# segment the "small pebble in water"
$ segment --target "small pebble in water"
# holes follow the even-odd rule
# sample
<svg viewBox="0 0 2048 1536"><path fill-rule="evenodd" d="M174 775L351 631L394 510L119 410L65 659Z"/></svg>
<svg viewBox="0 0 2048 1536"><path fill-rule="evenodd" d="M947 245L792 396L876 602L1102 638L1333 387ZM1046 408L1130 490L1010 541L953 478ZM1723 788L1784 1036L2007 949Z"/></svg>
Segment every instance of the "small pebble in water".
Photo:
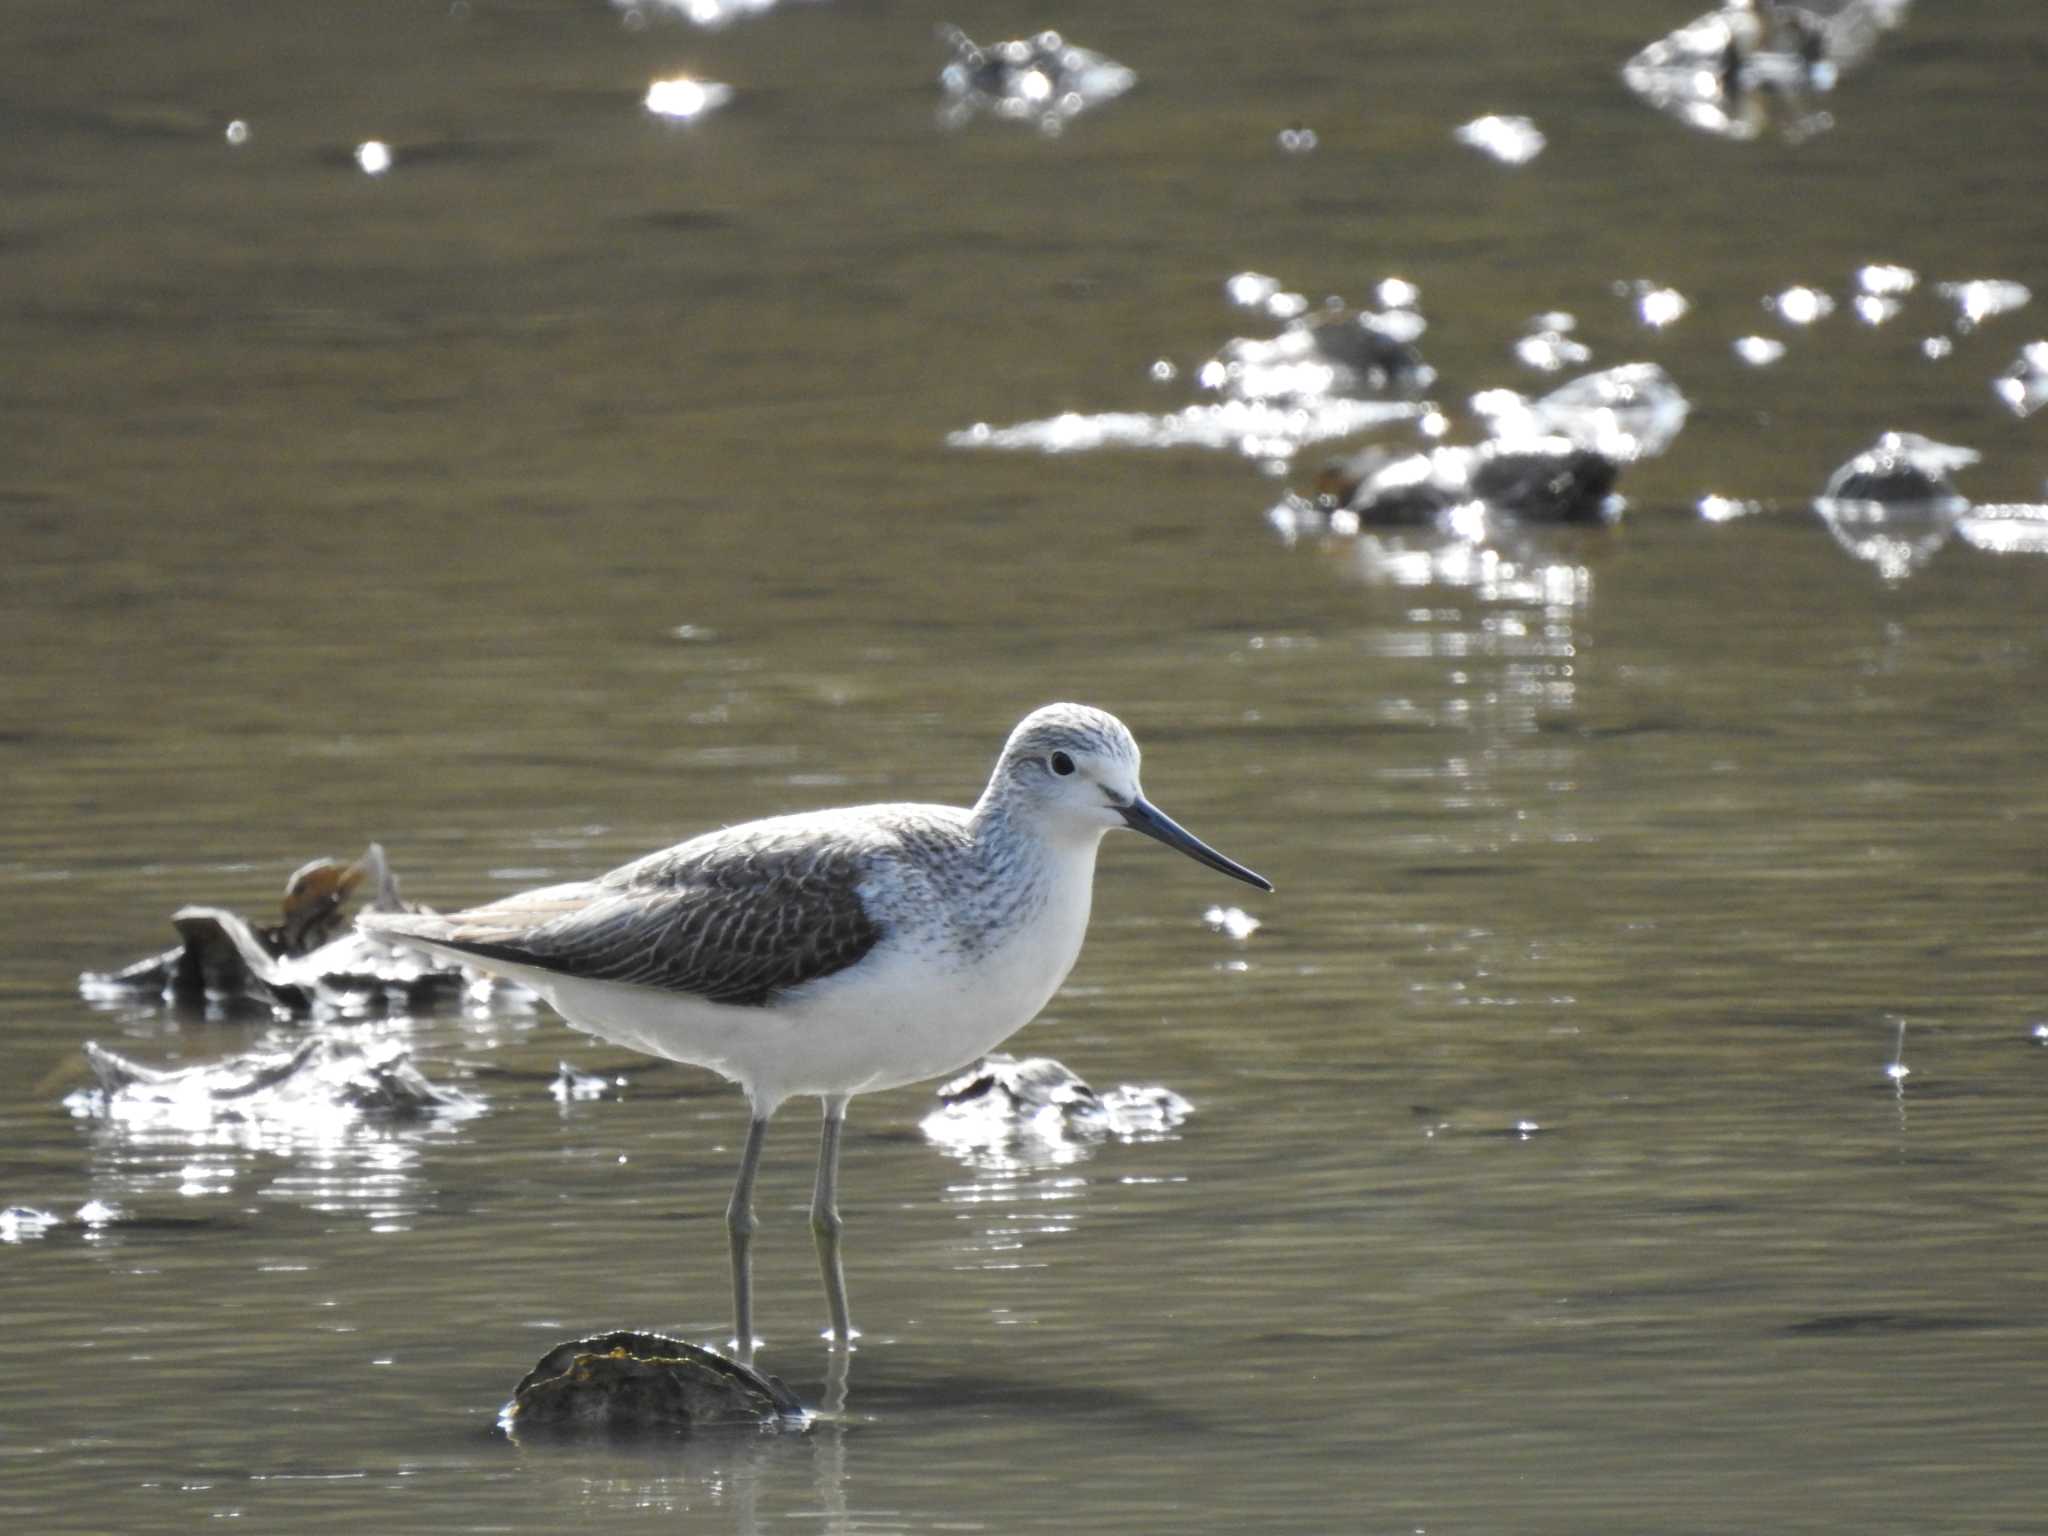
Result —
<svg viewBox="0 0 2048 1536"><path fill-rule="evenodd" d="M551 1096L561 1103L601 1099L614 1085L613 1081L601 1075L582 1072L567 1062L558 1062L558 1072L549 1089Z"/></svg>

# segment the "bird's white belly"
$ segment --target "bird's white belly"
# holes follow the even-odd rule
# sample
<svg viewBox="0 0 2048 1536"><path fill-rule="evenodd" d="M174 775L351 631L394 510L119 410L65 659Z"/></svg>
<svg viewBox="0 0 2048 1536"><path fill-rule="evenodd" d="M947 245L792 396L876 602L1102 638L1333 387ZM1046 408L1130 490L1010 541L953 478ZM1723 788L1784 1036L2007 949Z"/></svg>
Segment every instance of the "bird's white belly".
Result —
<svg viewBox="0 0 2048 1536"><path fill-rule="evenodd" d="M520 965L492 964L541 993L569 1023L616 1045L712 1070L742 1086L762 1116L794 1095L850 1096L901 1086L957 1071L1030 1022L1055 992L1077 959L1088 916L1085 886L1078 909L1057 903L1006 939L970 958L896 938L886 939L854 966L757 1007L725 1005L638 985L580 979Z"/></svg>

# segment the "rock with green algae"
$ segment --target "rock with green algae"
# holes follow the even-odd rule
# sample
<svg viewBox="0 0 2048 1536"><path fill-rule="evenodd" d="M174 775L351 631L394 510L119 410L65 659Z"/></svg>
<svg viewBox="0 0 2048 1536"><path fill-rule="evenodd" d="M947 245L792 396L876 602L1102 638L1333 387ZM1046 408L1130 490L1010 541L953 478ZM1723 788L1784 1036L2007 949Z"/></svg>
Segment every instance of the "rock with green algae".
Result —
<svg viewBox="0 0 2048 1536"><path fill-rule="evenodd" d="M677 1434L714 1426L803 1427L807 1412L781 1380L703 1348L661 1335L623 1330L561 1344L548 1351L518 1385L500 1420L507 1433L599 1433L618 1436Z"/></svg>

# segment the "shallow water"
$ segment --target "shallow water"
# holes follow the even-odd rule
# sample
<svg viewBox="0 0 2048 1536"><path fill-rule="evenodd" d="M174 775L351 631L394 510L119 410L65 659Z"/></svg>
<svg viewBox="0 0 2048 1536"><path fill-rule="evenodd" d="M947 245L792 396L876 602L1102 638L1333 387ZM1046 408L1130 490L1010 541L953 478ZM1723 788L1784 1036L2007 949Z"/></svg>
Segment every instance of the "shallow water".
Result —
<svg viewBox="0 0 2048 1536"><path fill-rule="evenodd" d="M712 34L591 4L124 6L116 17L21 0L0 12L8 156L0 231L0 519L4 519L0 1017L16 1061L0 1103L0 1205L116 1211L4 1245L0 1509L35 1530L153 1532L234 1516L264 1530L819 1525L828 1530L2040 1530L2047 1047L2040 1045L2047 560L1949 544L1903 581L1849 556L1806 508L1835 465L1891 428L1978 448L1959 484L1986 503L2041 499L2048 444L1989 384L2046 322L2040 302L1960 335L1934 280L2006 276L2048 295L2038 20L2011 2L1920 7L1828 101L1830 133L1731 145L1632 101L1615 71L1687 5L1125 7L1114 12L945 13L978 38L1052 25L1138 71L1138 88L1049 136L1009 123L938 128L936 9L794 4ZM922 1138L923 1089L858 1102L844 1159L857 1351L844 1419L804 1435L639 1452L506 1444L492 1422L519 1373L557 1339L627 1325L722 1337L727 1303L721 1215L743 1123L738 1098L693 1072L634 1061L513 1006L379 1023L487 1112L429 1127L123 1132L66 1113L86 1037L157 1064L214 1059L284 1034L267 1022L86 1006L74 978L163 946L185 901L267 914L296 863L382 839L411 896L444 906L599 868L718 822L838 800L971 797L1016 716L1062 695L1114 707L1145 742L1152 797L1280 888L1264 899L1132 838L1106 846L1091 942L1068 987L1018 1044L1110 1084L1164 1082L1196 1106L1175 1133L1020 1165L949 1155ZM1264 517L1287 483L1232 452L960 453L947 433L1075 411L1179 409L1199 361L1257 324L1222 295L1242 269L1361 302L1389 274L1419 283L1446 409L1485 386L1547 387L1509 352L1529 315L1570 309L1599 365L1658 360L1694 403L1672 450L1625 472L1623 525L1464 553L1278 536ZM793 1106L770 1137L757 1265L764 1364L815 1401L827 1363L804 1215L816 1122ZM730 106L685 128L641 111L648 81L683 69L734 84ZM1882 260L1922 274L1901 318L1870 328L1846 312L1853 269ZM1533 116L1550 147L1509 169L1450 138L1485 111ZM1759 301L1803 281L1844 303L1809 330L1781 324ZM1653 334L1611 284L1668 282L1693 309ZM559 1059L626 1077L612 1097L562 1106L548 1093ZM1746 367L1729 344L1753 331L1790 343L1775 368ZM1692 511L1708 491L1770 506L1718 527ZM1217 901L1262 919L1242 942L1203 923ZM396 157L374 180L351 157L371 137Z"/></svg>

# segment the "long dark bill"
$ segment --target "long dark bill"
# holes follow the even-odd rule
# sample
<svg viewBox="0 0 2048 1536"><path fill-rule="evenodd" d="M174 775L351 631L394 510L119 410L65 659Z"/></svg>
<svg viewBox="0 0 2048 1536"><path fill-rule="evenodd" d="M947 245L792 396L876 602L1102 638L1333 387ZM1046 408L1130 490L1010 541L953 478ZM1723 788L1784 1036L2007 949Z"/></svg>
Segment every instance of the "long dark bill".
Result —
<svg viewBox="0 0 2048 1536"><path fill-rule="evenodd" d="M1201 863L1243 882L1269 892L1273 890L1272 884L1262 876L1226 857L1204 843L1140 796L1119 810L1127 826L1183 853Z"/></svg>

